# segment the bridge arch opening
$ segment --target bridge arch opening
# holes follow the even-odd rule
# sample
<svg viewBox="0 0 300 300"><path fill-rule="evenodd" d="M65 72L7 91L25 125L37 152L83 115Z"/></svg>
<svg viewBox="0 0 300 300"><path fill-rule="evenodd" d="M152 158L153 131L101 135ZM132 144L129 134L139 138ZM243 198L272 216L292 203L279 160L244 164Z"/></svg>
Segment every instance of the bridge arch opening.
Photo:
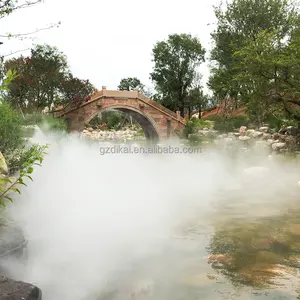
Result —
<svg viewBox="0 0 300 300"><path fill-rule="evenodd" d="M141 127L147 140L156 141L160 140L159 139L159 132L154 121L148 116L134 108L130 108L121 106L113 106L102 109L100 108L99 110L91 115L85 119L84 123L87 124L100 113L111 111L118 111L132 117L132 119L138 123Z"/></svg>

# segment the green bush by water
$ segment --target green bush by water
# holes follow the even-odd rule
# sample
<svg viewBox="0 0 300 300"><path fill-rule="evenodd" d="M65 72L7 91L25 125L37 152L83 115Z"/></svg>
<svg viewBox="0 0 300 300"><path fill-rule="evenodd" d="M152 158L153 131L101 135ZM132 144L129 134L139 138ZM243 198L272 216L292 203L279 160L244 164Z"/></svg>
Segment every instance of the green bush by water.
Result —
<svg viewBox="0 0 300 300"><path fill-rule="evenodd" d="M13 151L22 145L23 140L22 139L22 122L21 118L15 110L7 103L4 102L0 104L0 151L5 155Z"/></svg>
<svg viewBox="0 0 300 300"><path fill-rule="evenodd" d="M183 131L183 134L182 134L184 138L188 138L188 135L191 134L195 133L196 131L201 129L211 127L213 123L207 120L204 120L196 118L191 118L191 119L187 121L186 126Z"/></svg>
<svg viewBox="0 0 300 300"><path fill-rule="evenodd" d="M65 131L67 130L67 126L65 120L62 118L55 118L49 115L35 114L31 114L33 115L26 115L24 121L23 119L22 125L26 126L31 125L35 125L39 126L42 130L49 131Z"/></svg>
<svg viewBox="0 0 300 300"><path fill-rule="evenodd" d="M245 126L249 127L249 125L251 125L249 118L245 116L241 116L225 117L220 115L217 115L209 117L205 120L209 120L214 122L214 129L221 132L228 132L233 131L241 127L241 126Z"/></svg>

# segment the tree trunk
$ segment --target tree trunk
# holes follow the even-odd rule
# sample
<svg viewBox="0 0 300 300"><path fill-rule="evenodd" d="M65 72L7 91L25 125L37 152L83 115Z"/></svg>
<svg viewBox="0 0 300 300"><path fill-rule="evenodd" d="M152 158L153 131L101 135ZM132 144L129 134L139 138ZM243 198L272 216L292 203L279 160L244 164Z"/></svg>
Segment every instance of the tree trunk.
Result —
<svg viewBox="0 0 300 300"><path fill-rule="evenodd" d="M200 104L199 106L199 113L198 118L201 119L202 108Z"/></svg>
<svg viewBox="0 0 300 300"><path fill-rule="evenodd" d="M188 110L188 117L190 120L191 116L191 107L189 105Z"/></svg>

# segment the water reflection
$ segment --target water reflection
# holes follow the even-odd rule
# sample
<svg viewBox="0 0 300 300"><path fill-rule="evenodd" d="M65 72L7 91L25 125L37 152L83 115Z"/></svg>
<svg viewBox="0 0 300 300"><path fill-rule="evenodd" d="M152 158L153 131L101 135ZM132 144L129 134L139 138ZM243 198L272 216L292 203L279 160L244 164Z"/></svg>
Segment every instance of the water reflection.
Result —
<svg viewBox="0 0 300 300"><path fill-rule="evenodd" d="M226 277L234 286L243 285L255 288L266 289L270 288L278 291L285 290L287 299L296 299L291 297L294 292L298 293L298 299L300 299L298 287L300 282L300 209L298 201L294 191L291 188L280 201L277 196L283 196L272 192L268 203L265 198L261 202L257 199L251 202L234 198L225 205L224 202L219 203L215 217L217 220L214 225L215 231L207 248L210 254L209 258L209 262L214 270Z"/></svg>

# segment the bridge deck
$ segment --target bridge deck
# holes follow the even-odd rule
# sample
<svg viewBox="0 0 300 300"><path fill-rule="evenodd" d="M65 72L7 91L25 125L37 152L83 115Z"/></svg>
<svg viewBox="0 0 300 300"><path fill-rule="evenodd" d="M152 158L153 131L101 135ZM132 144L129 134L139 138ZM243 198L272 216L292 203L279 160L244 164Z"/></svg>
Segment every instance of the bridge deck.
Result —
<svg viewBox="0 0 300 300"><path fill-rule="evenodd" d="M181 117L178 113L174 113L174 112L161 105L155 101L146 97L141 93L137 91L127 91L111 90L107 90L104 88L100 91L99 91L93 95L90 100L76 107L75 107L70 103L61 109L50 112L51 113L61 113L61 116L65 115L72 111L76 110L93 102L103 98L109 98L121 100L132 99L137 99L159 111L161 113L178 121L185 126L186 122L185 119Z"/></svg>

